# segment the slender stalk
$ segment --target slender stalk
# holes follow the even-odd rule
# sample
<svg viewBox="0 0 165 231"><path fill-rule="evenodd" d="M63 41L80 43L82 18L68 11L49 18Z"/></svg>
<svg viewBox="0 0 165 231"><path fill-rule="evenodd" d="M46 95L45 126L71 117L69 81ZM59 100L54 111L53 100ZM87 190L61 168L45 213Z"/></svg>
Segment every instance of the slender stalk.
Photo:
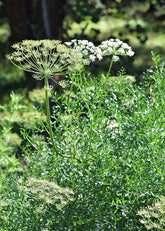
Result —
<svg viewBox="0 0 165 231"><path fill-rule="evenodd" d="M48 90L48 76L45 76L45 93L46 105L46 109L47 119L49 134L51 139L52 145L54 150L57 155L61 155L60 154L58 151L54 141L52 128L51 126L50 111L49 101Z"/></svg>
<svg viewBox="0 0 165 231"><path fill-rule="evenodd" d="M113 62L113 55L112 57L108 71L106 75L106 77L109 77L109 73L110 74Z"/></svg>
<svg viewBox="0 0 165 231"><path fill-rule="evenodd" d="M81 162L81 160L75 157L74 157L63 155L59 152L58 151L58 150L56 146L54 141L52 127L51 128L50 112L49 102L48 89L48 76L45 76L45 93L46 107L47 121L48 125L48 129L52 144L54 150L56 154L66 158L73 158L80 162Z"/></svg>

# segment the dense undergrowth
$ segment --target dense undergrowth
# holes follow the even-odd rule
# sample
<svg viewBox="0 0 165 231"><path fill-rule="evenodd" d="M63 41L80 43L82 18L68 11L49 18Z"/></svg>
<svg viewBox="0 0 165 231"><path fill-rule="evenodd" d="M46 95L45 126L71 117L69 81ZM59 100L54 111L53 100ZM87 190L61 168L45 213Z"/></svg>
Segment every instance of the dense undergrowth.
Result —
<svg viewBox="0 0 165 231"><path fill-rule="evenodd" d="M92 231L96 230L143 231L148 229L140 220L139 210L161 199L165 194L164 164L165 150L164 140L165 82L164 61L157 55L153 55L155 65L143 74L143 81L139 85L131 83L123 69L118 73L118 77L107 78L103 75L96 78L92 78L82 72L68 76L68 88L61 94L52 93L50 100L51 106L51 122L56 146L62 155L56 155L52 148L52 144L46 128L44 99L39 93L34 91L29 94L31 100L35 102L36 109L29 109L23 105L19 96L11 93L11 106L1 106L1 122L0 145L0 170L1 174L0 185L0 231L38 230L77 231L85 230ZM151 230L162 230L155 227ZM158 222L157 216L154 221ZM13 138L14 134L18 138ZM163 222L162 229L165 227Z"/></svg>

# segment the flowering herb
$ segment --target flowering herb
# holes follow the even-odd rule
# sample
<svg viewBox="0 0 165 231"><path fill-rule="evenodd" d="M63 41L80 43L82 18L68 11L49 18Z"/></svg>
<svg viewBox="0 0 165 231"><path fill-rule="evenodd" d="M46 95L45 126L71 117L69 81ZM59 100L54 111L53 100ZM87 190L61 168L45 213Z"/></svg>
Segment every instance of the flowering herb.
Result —
<svg viewBox="0 0 165 231"><path fill-rule="evenodd" d="M37 209L37 210L40 214L34 223L30 230L32 231L36 230L36 228L40 222L41 216L45 213L47 205L52 210L55 204L57 210L61 210L67 203L74 200L74 192L69 188L65 188L61 187L55 183L47 180L45 179L38 179L34 177L28 177L26 183L26 184L20 179L18 182L18 188L22 190L26 193L26 195L30 197L31 200L39 200L40 204L40 205ZM23 204L28 208L32 206L30 203Z"/></svg>
<svg viewBox="0 0 165 231"><path fill-rule="evenodd" d="M133 52L131 47L126 43L125 43L118 39L109 39L111 40L103 41L99 47L100 48L102 52L102 56L107 56L112 55L114 58L115 56L114 61L118 61L119 59L119 57L117 58L118 55L125 56L123 55L128 56L133 56L134 54L134 52Z"/></svg>
<svg viewBox="0 0 165 231"><path fill-rule="evenodd" d="M45 79L45 91L46 107L47 121L48 125L49 133L54 150L57 155L61 155L58 150L54 140L54 136L51 125L50 115L49 98L48 94L49 88L48 79L54 77L54 75L62 75L68 71L79 70L83 67L82 62L81 54L77 50L71 49L67 47L58 40L41 40L37 41L31 40L25 40L15 44L11 47L16 50L11 54L6 57L17 67L29 72L33 73L33 77L38 80Z"/></svg>
<svg viewBox="0 0 165 231"><path fill-rule="evenodd" d="M79 40L73 39L75 40L71 40L71 42L65 42L65 44L69 47L70 47L74 50L78 51L82 56L83 60L83 64L86 65L88 65L93 62L97 60L97 59L100 60L102 59L102 52L100 48L95 46L92 42L90 42L87 40Z"/></svg>
<svg viewBox="0 0 165 231"><path fill-rule="evenodd" d="M127 43L120 41L122 40L116 39L111 39L109 40L103 41L99 46L102 52L102 56L109 56L111 55L112 57L108 72L107 73L107 77L109 76L112 66L113 62L116 62L120 60L119 56L130 56L130 57L134 55L134 51L132 51L132 49Z"/></svg>
<svg viewBox="0 0 165 231"><path fill-rule="evenodd" d="M71 42L65 42L66 45L74 50L79 51L83 59L83 63L84 65L88 65L91 63L96 61L97 60L103 60L101 59L105 56L112 56L112 58L107 75L108 77L110 73L110 72L113 62L116 62L120 60L119 56L132 56L134 55L134 51L132 51L132 48L126 43L125 43L118 39L112 39L105 41L103 41L100 45L96 47L93 43L88 41L89 40L79 40L73 39L75 40L71 40Z"/></svg>
<svg viewBox="0 0 165 231"><path fill-rule="evenodd" d="M55 153L60 154L58 151L54 141L52 128L51 127L49 100L48 92L49 90L48 79L53 77L55 75L62 75L69 71L80 70L84 65L88 65L92 62L98 60L102 60L103 56L107 56L112 55L110 66L106 76L108 77L110 73L113 62L119 61L119 55L133 56L134 54L131 48L127 44L123 42L118 39L111 39L103 42L97 47L91 42L87 40L78 40L74 39L64 44L57 40L42 40L38 41L30 40L25 40L12 46L15 51L7 57L15 66L29 72L33 72L33 77L38 80L45 79L45 92L46 104L47 120L49 131L49 133Z"/></svg>
<svg viewBox="0 0 165 231"><path fill-rule="evenodd" d="M156 230L163 231L165 227L165 199L163 196L161 199L150 206L145 207L147 208L142 208L136 213L141 217L140 222L145 226L147 230Z"/></svg>
<svg viewBox="0 0 165 231"><path fill-rule="evenodd" d="M69 188L65 188L61 187L55 183L47 180L45 179L37 179L34 177L30 177L26 179L28 180L27 181L25 186L21 180L20 179L18 183L19 183L18 187L21 189L22 189L29 195L33 198L38 199L40 199L43 203L52 204L56 203L58 200L58 202L56 205L57 209L61 209L67 202L72 201L74 196L74 192Z"/></svg>

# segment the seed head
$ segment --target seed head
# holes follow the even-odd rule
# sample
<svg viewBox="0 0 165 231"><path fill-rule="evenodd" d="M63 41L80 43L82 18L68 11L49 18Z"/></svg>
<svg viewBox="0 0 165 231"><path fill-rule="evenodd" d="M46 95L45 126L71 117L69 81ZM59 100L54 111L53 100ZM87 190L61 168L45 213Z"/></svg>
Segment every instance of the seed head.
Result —
<svg viewBox="0 0 165 231"><path fill-rule="evenodd" d="M37 41L31 40L23 40L23 41L15 44L11 47L16 51L6 57L16 66L26 71L33 73L33 77L39 80L43 79L46 76L50 78L57 74L63 74L68 71L72 71L76 69L76 67L79 71L82 67L82 58L80 54L75 50L69 48L57 40L41 40Z"/></svg>

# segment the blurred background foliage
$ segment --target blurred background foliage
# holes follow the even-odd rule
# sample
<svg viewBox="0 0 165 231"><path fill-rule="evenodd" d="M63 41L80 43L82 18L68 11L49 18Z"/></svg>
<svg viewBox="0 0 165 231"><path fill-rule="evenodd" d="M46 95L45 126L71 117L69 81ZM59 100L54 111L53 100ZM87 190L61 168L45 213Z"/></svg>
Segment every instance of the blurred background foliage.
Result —
<svg viewBox="0 0 165 231"><path fill-rule="evenodd" d="M14 68L5 58L5 54L9 52L11 44L16 41L20 41L23 39L41 39L45 38L52 39L60 39L64 42L74 38L91 40L96 45L102 41L111 38L118 38L128 43L136 53L133 58L123 57L121 61L114 66L112 75L115 75L117 70L121 69L124 66L128 74L136 77L137 81L141 81L141 75L146 68L152 65L151 50L157 51L163 58L165 54L165 4L163 0L116 0L112 1L106 0L61 0L49 0L45 1L31 0L30 1L24 0L1 0L0 3L0 99L1 103L9 99L4 95L9 95L8 92L15 89L26 88L36 88L34 81L22 72ZM94 74L98 75L106 70L108 59L102 62L96 63L94 67Z"/></svg>

